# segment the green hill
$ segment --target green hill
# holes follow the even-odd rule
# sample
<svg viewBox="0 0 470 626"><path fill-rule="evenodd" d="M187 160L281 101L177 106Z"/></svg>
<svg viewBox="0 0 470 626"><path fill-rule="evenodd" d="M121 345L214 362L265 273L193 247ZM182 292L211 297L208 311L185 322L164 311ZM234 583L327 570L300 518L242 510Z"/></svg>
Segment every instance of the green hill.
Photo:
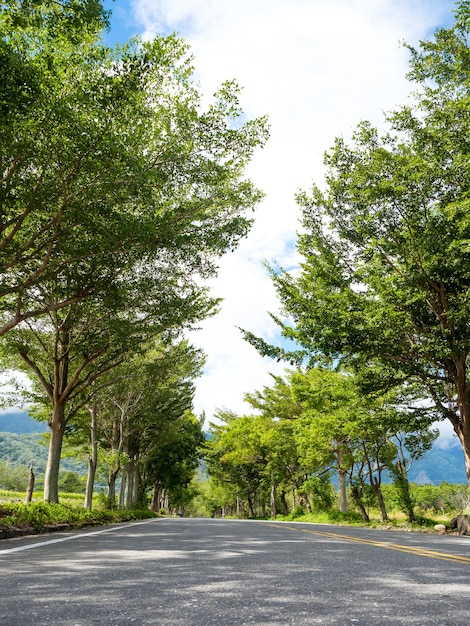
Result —
<svg viewBox="0 0 470 626"><path fill-rule="evenodd" d="M443 448L438 445L436 445L420 459L414 463L410 470L409 475L410 481L420 484L437 484L444 482L455 484L463 484L467 482L463 453L460 444L454 444L449 447Z"/></svg>
<svg viewBox="0 0 470 626"><path fill-rule="evenodd" d="M47 424L32 419L26 412L17 410L0 411L0 432L4 432L21 434L28 433L38 433L47 432L48 430Z"/></svg>
<svg viewBox="0 0 470 626"><path fill-rule="evenodd" d="M0 432L0 461L7 462L12 466L33 464L35 469L40 472L44 470L47 461L48 451L48 447L44 439L42 438L41 433L25 433L21 434L4 432Z"/></svg>
<svg viewBox="0 0 470 626"><path fill-rule="evenodd" d="M37 476L44 473L48 455L48 443L46 435L49 431L47 425L33 419L25 412L17 410L0 412L0 462L5 462L13 466L29 466L32 462ZM87 470L86 462L69 458L64 458L61 463L61 471L74 471L85 475Z"/></svg>

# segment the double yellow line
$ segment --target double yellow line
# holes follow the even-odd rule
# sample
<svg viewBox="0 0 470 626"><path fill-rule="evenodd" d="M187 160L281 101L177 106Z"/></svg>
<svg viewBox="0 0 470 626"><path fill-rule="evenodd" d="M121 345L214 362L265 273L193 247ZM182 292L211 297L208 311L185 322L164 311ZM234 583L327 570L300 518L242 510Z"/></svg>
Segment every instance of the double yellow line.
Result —
<svg viewBox="0 0 470 626"><path fill-rule="evenodd" d="M444 553L417 547L409 546L388 542L377 541L355 537L348 535L317 530L282 525L282 527L292 531L301 532L314 535L356 543L370 545L384 549L393 550L424 557L453 562L470 564L470 557L455 555L448 553ZM273 527L279 528L280 524L267 524Z"/></svg>

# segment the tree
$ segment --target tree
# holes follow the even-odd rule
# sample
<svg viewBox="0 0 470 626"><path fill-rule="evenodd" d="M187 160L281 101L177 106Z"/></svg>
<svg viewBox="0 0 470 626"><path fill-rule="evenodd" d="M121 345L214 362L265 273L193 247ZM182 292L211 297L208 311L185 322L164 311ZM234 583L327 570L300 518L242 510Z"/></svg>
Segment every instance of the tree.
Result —
<svg viewBox="0 0 470 626"><path fill-rule="evenodd" d="M419 86L411 103L385 117L391 131L383 136L367 122L360 124L350 146L340 137L325 158L327 170L325 190L315 186L310 194L299 193L303 230L298 239L298 248L303 258L299 277L271 268L271 274L286 314L294 321L292 327L280 320L284 335L298 342L312 362L337 360L362 373L368 389L386 389L411 381L421 386L423 403L438 410L441 419L449 419L462 445L469 482L470 478L470 348L468 287L470 279L469 159L470 118L468 111L470 92L470 49L467 42L470 29L470 3L466 0L457 3L455 24L449 29L437 29L434 40L422 42L418 49L409 48L411 53L409 78ZM248 338L265 354L285 356L282 352L247 334Z"/></svg>
<svg viewBox="0 0 470 626"><path fill-rule="evenodd" d="M308 495L311 491L320 492L316 489L324 479L329 483L328 469L334 465L336 457L339 480L340 510L347 511L346 486L346 475L341 454L342 424L341 418L335 414L340 403L342 416L348 411L349 406L340 390L341 383L348 383L342 375L328 370L312 370L306 373L299 370L287 371L286 378L274 377L274 385L245 396L246 401L266 418L272 420L268 430L271 434L269 446L270 450L270 465L275 468L275 475L281 488L281 501L285 514L288 506L285 500L285 489L289 487L299 494L302 503L310 511L311 505Z"/></svg>
<svg viewBox="0 0 470 626"><path fill-rule="evenodd" d="M156 444L146 456L144 474L145 480L144 487L153 487L152 510L160 510L161 493L165 491L171 507L183 507L187 502L187 490L189 485L194 477L201 455L201 447L204 441L204 434L202 430L202 423L191 412L187 411L174 420L166 422L159 434Z"/></svg>
<svg viewBox="0 0 470 626"><path fill-rule="evenodd" d="M252 225L246 214L262 196L243 175L254 148L266 140L265 119L240 123L237 85L225 82L206 112L201 110L199 93L191 81L192 68L186 44L175 36L157 38L152 42L135 41L113 51L102 46L99 37L106 20L100 2L95 0L24 2L10 0L0 20L2 52L19 71L10 112L0 124L2 173L0 239L0 334L10 333L6 350L13 360L17 354L37 378L52 404L50 458L46 478L45 498L56 502L59 461L64 430L76 411L71 400L84 407L91 383L124 360L153 334L177 333L215 312L216 299L211 299L200 281L216 274L218 257L235 247Z"/></svg>
<svg viewBox="0 0 470 626"><path fill-rule="evenodd" d="M306 372L299 370L291 375L292 394L302 409L301 417L296 429L296 437L299 448L301 460L308 469L308 473L314 472L319 474L331 467L336 467L338 476L339 507L341 512L347 512L348 508L346 489L346 479L351 463L349 426L363 412L363 403L358 396L354 377L343 372L334 371L324 368L312 368Z"/></svg>
<svg viewBox="0 0 470 626"><path fill-rule="evenodd" d="M266 427L266 421L264 417L254 416L238 416L227 410L217 412L217 418L221 423L211 425L211 436L207 442L205 455L209 475L213 477L217 482L229 483L237 487L237 497L241 507L248 503L248 513L250 517L256 517L257 500L260 500L264 509L265 497L271 483L268 462L270 450L263 435Z"/></svg>
<svg viewBox="0 0 470 626"><path fill-rule="evenodd" d="M186 43L174 36L158 37L152 42L133 41L113 51L103 46L100 39L107 17L99 0L6 0L0 18L0 104L3 113L0 122L0 334L4 334L23 321L107 291L111 282L132 271L165 272L175 282L199 275L205 277L215 274L217 257L234 248L252 224L245 214L262 196L243 175L255 147L263 145L267 137L266 122L262 119L241 123L237 84L225 82L215 96L214 103L204 112L200 105L200 95L191 80L193 70ZM66 282L73 275L73 287L54 300L44 296L44 287L55 280Z"/></svg>

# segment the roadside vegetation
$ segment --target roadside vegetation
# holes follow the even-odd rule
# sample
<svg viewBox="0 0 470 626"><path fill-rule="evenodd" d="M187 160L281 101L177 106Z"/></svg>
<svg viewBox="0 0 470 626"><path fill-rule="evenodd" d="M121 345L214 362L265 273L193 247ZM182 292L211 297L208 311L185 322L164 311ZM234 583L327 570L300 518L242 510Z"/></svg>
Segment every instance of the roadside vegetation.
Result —
<svg viewBox="0 0 470 626"><path fill-rule="evenodd" d="M140 508L120 510L111 510L104 507L97 501L97 506L92 510L83 509L83 498L82 494L61 493L61 503L50 503L40 500L26 504L19 498L25 494L12 491L0 490L0 538L14 536L18 534L49 532L68 529L78 529L87 526L101 525L133 520L151 518L157 515L147 508Z"/></svg>
<svg viewBox="0 0 470 626"><path fill-rule="evenodd" d="M372 495L368 504L369 522L365 523L359 511L352 509L345 513L338 510L334 488L331 487L331 506L325 507L325 499L312 499L313 509L308 513L302 505L292 508L288 514L278 514L273 518L258 509L255 519L275 519L280 521L309 522L347 526L358 526L431 532L436 524L443 524L449 529L452 517L470 512L470 499L468 489L465 485L443 483L439 485L410 485L415 505L416 517L411 523L400 509L396 488L391 484L383 485L384 495L390 514L386 523L381 518L380 511ZM60 492L60 504L42 502L42 492L36 493L37 499L30 503L24 504L24 491L0 490L0 536L10 536L7 531L17 531L20 535L23 531L50 532L55 530L76 529L87 526L102 525L161 516L178 515L176 508L155 513L146 506L129 509L111 510L106 506L106 498L101 494L95 494L93 510L83 509L83 493ZM180 512L189 517L217 517L245 519L249 517L247 513L227 505L222 489L215 488L209 480L195 480L189 490L191 498Z"/></svg>
<svg viewBox="0 0 470 626"><path fill-rule="evenodd" d="M444 524L449 531L451 525L451 521L459 515L470 514L470 491L466 485L443 483L436 485L418 485L410 482L410 490L416 516L411 522L400 506L400 495L396 487L390 483L383 485L383 494L388 513L388 519L384 522L374 494L371 489L365 503L369 519L367 523L353 502L348 489L347 497L353 503L347 512L340 512L337 491L333 485L324 483L327 493L311 495L309 512L304 505L299 505L299 495L294 493L287 498L288 511L284 513L278 512L275 517L271 516L268 505L257 502L255 519L273 519L285 521L308 522L329 524L362 526L380 528L410 530L422 532L432 532L436 524ZM207 517L244 518L250 517L243 502L233 497L233 491L230 486L216 485L210 479L196 483L198 493L186 510L188 515Z"/></svg>

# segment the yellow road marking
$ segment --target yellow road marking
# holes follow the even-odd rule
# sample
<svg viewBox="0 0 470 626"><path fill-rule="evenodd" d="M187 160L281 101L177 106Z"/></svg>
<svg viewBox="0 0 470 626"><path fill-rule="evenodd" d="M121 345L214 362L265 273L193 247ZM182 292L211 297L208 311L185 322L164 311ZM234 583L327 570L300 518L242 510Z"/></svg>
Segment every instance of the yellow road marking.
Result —
<svg viewBox="0 0 470 626"><path fill-rule="evenodd" d="M357 543L365 544L387 549L408 553L412 553L416 555L436 559L454 562L465 563L470 564L470 557L467 557L420 548L393 543L370 540L343 534L328 532L324 531L286 526L282 525L282 527L293 531L302 532L315 535ZM280 528L280 524L267 524L273 527Z"/></svg>

